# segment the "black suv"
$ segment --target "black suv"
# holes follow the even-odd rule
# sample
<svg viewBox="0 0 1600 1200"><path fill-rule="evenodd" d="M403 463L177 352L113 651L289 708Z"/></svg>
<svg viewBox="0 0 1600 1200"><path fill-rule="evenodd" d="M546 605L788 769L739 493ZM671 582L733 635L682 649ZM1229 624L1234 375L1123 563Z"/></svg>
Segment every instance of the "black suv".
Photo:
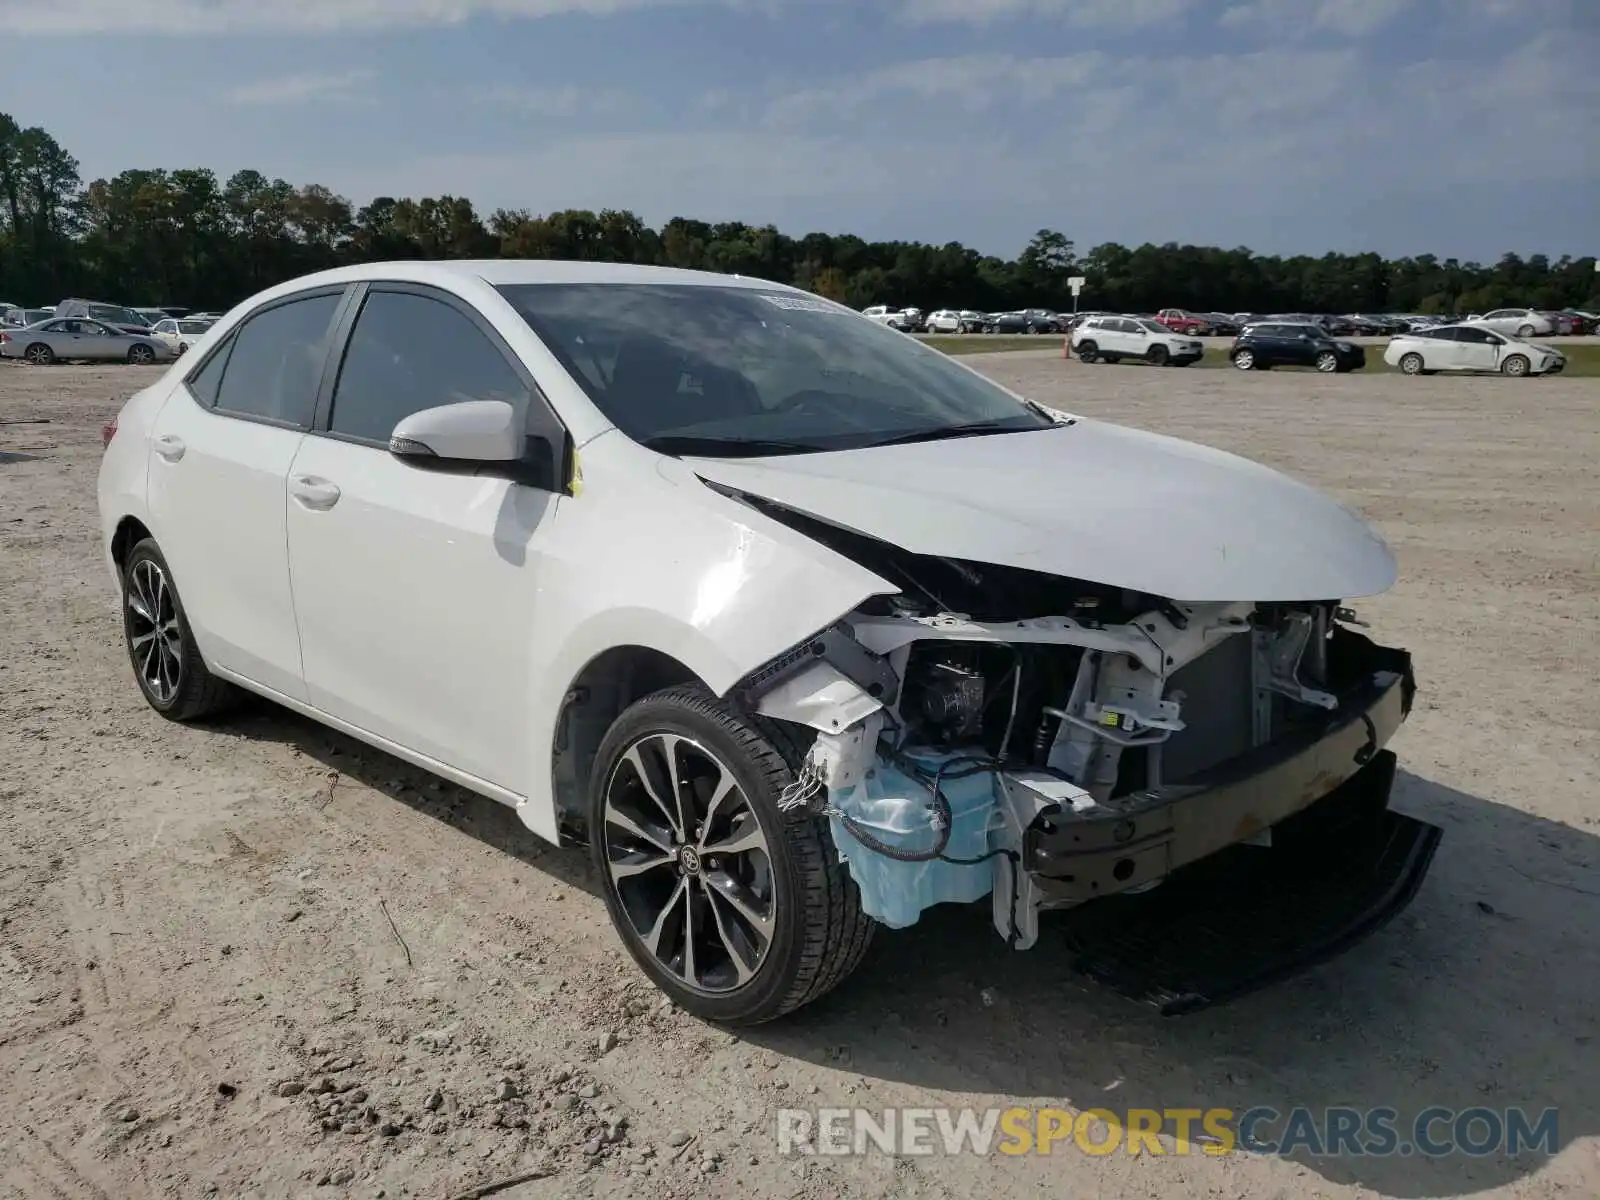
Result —
<svg viewBox="0 0 1600 1200"><path fill-rule="evenodd" d="M1332 337L1320 325L1309 323L1269 323L1247 325L1230 348L1229 357L1235 367L1241 370L1264 370L1276 366L1311 366L1324 373L1348 372L1365 366L1365 351L1361 346Z"/></svg>

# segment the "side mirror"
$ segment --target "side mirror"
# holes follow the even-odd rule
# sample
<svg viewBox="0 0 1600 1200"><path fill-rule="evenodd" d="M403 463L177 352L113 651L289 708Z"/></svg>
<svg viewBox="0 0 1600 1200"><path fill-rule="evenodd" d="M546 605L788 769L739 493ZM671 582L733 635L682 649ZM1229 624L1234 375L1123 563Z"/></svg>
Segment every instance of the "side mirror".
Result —
<svg viewBox="0 0 1600 1200"><path fill-rule="evenodd" d="M497 399L465 402L422 410L402 419L393 429L389 443L390 453L404 460L437 460L503 464L517 461L523 456L524 442L515 410L509 403Z"/></svg>

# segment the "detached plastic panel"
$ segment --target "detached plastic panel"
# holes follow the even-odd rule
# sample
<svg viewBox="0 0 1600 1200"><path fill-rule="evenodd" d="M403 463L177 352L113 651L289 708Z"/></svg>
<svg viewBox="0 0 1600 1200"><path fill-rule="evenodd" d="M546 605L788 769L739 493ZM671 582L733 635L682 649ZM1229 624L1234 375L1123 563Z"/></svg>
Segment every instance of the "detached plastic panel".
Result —
<svg viewBox="0 0 1600 1200"><path fill-rule="evenodd" d="M1152 891L1091 902L1059 917L1078 970L1123 995L1171 1015L1195 1012L1271 985L1340 954L1390 921L1412 901L1429 869L1443 832L1438 826L1387 810L1397 762L1393 752L1384 751L1332 794L1273 827L1271 847L1235 846L1180 870Z"/></svg>

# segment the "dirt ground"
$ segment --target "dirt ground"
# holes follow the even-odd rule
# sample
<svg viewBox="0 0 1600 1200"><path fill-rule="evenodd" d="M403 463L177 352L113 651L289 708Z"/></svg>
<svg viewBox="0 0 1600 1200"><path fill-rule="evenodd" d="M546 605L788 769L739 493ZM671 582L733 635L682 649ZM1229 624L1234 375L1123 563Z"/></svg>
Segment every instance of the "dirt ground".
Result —
<svg viewBox="0 0 1600 1200"><path fill-rule="evenodd" d="M880 936L861 973L827 1000L782 1024L734 1035L662 1008L613 937L581 854L545 847L506 810L264 704L216 727L173 727L146 709L131 679L97 541L94 509L100 426L151 373L132 369L0 367L0 450L38 455L0 468L0 1192L18 1198L348 1195L449 1197L532 1172L500 1196L1274 1197L1600 1196L1600 693L1595 686L1600 593L1600 381L1262 375L1079 365L1047 351L985 356L978 366L1044 402L1237 450L1329 489L1380 525L1402 562L1398 588L1358 607L1382 638L1413 650L1421 687L1418 709L1395 743L1403 764L1395 804L1446 829L1434 870L1404 917L1325 968L1218 1010L1166 1020L1075 977L1048 932L1032 952L1009 952L989 928L987 905L931 913L916 929ZM1082 1156L803 1159L778 1156L774 1115L781 1106L1015 1104L1113 1108L1226 1106L1559 1107L1557 1157Z"/></svg>

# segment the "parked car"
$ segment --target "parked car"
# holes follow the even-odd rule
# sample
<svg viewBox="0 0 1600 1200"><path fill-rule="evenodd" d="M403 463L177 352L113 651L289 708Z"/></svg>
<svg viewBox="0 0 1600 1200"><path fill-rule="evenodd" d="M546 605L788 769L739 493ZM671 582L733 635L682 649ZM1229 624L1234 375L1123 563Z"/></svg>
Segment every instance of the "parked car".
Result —
<svg viewBox="0 0 1600 1200"><path fill-rule="evenodd" d="M1160 311L1153 319L1173 332L1191 336L1207 336L1211 331L1211 321L1207 316L1176 308L1167 308Z"/></svg>
<svg viewBox="0 0 1600 1200"><path fill-rule="evenodd" d="M44 309L31 309L15 306L0 310L0 326L15 327L22 327L46 320L52 315L51 311Z"/></svg>
<svg viewBox="0 0 1600 1200"><path fill-rule="evenodd" d="M959 314L961 321L961 333L979 333L985 331L988 319L986 314L973 310L962 310Z"/></svg>
<svg viewBox="0 0 1600 1200"><path fill-rule="evenodd" d="M214 322L205 320L181 319L166 318L156 322L152 328L153 335L159 338L172 348L176 356L181 356L204 336Z"/></svg>
<svg viewBox="0 0 1600 1200"><path fill-rule="evenodd" d="M137 365L171 360L176 354L160 338L126 333L118 328L84 318L53 317L41 323L0 331L0 357L20 358L35 366L44 366L62 360L123 361Z"/></svg>
<svg viewBox="0 0 1600 1200"><path fill-rule="evenodd" d="M1580 318L1570 313L1558 310L1534 310L1550 322L1555 336L1572 336L1579 332L1582 322Z"/></svg>
<svg viewBox="0 0 1600 1200"><path fill-rule="evenodd" d="M1196 338L1178 334L1156 319L1118 316L1103 316L1086 319L1071 334L1071 345L1081 361L1115 363L1127 358L1139 358L1156 365L1187 366L1202 359L1204 344Z"/></svg>
<svg viewBox="0 0 1600 1200"><path fill-rule="evenodd" d="M1555 324L1548 316L1531 309L1504 308L1491 311L1483 315L1470 317L1467 322L1505 334L1512 334L1521 339L1537 336L1552 336L1555 332Z"/></svg>
<svg viewBox="0 0 1600 1200"><path fill-rule="evenodd" d="M1393 586L1395 557L1367 523L1335 500L1263 466L1152 434L1050 411L817 295L755 279L611 264L505 260L363 264L290 281L244 302L179 366L133 396L106 428L97 502L133 676L148 706L173 721L220 714L241 687L510 806L544 840L587 844L607 910L634 962L682 1008L702 1019L744 1024L779 1017L827 993L860 963L877 924L903 928L939 901L981 902L1009 947L1033 946L1041 910L1108 903L1203 860L1237 880L1270 855L1274 877L1294 878L1293 937L1262 934L1275 909L1251 893L1252 945L1273 947L1181 988L1188 1008L1325 958L1404 908L1430 864L1439 829L1387 809L1397 761L1385 746L1413 708L1411 657L1365 637L1343 604ZM1148 484L1159 492L1107 515L1084 497L1139 495ZM1137 974L1162 972L1162 954L1139 954ZM1230 848L1271 827L1273 848Z"/></svg>
<svg viewBox="0 0 1600 1200"><path fill-rule="evenodd" d="M1207 312L1207 313L1196 314L1207 321L1209 328L1207 336L1221 336L1232 337L1237 335L1242 328L1242 323L1228 314Z"/></svg>
<svg viewBox="0 0 1600 1200"><path fill-rule="evenodd" d="M1012 334L1016 335L1032 333L1026 316L1020 311L1013 311L991 314L987 327L989 332L997 334Z"/></svg>
<svg viewBox="0 0 1600 1200"><path fill-rule="evenodd" d="M1384 352L1384 361L1409 375L1429 375L1439 371L1497 372L1513 376L1560 373L1566 365L1566 357L1553 347L1517 340L1478 325L1453 325L1406 333L1391 340Z"/></svg>
<svg viewBox="0 0 1600 1200"><path fill-rule="evenodd" d="M929 333L956 334L963 332L963 321L962 314L954 310L938 310L927 317L925 324L925 330Z"/></svg>
<svg viewBox="0 0 1600 1200"><path fill-rule="evenodd" d="M1241 370L1265 370L1277 366L1312 366L1324 373L1344 373L1365 367L1365 351L1360 345L1332 337L1321 325L1313 322L1265 322L1246 326L1230 348L1229 355L1232 365Z"/></svg>
<svg viewBox="0 0 1600 1200"><path fill-rule="evenodd" d="M150 322L134 310L123 306L99 301L76 299L65 299L55 306L53 315L61 318L86 317L111 326L125 333L148 335L151 327Z"/></svg>
<svg viewBox="0 0 1600 1200"><path fill-rule="evenodd" d="M910 331L910 323L905 314L906 310L882 305L877 305L863 309L863 315L868 319L900 331Z"/></svg>

